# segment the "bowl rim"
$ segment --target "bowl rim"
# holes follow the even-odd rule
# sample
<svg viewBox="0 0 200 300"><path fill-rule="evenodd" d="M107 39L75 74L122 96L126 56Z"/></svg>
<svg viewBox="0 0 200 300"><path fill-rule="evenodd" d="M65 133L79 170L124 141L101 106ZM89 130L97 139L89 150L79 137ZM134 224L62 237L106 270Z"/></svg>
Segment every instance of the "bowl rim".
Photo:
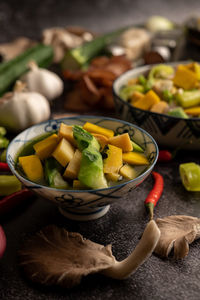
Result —
<svg viewBox="0 0 200 300"><path fill-rule="evenodd" d="M109 117L90 115L79 115L71 117L66 117L55 119L50 119L34 125L24 130L12 139L7 149L6 160L13 174L17 177L24 181L28 184L30 185L28 188L32 188L31 185L35 184L34 185L35 189L40 188L45 188L51 191L55 191L73 193L95 193L97 192L110 190L123 187L124 186L141 178L141 179L150 172L152 171L157 161L159 153L159 149L157 144L154 138L145 130L136 125L126 121L119 119ZM117 184L107 188L95 189L85 189L81 190L69 189L58 189L39 184L29 180L24 177L17 172L15 168L10 162L8 158L9 154L9 150L14 143L15 141L19 136L21 134L33 128L52 121L66 120L87 119L95 119L93 118L114 121L120 122L120 123L131 126L141 131L149 137L152 141L155 147L156 156L155 157L154 161L150 167L137 177L131 180L126 181L120 184Z"/></svg>
<svg viewBox="0 0 200 300"><path fill-rule="evenodd" d="M161 113L152 112L150 111L134 107L131 104L124 100L117 94L116 89L116 85L120 79L121 80L124 76L125 78L129 73L131 74L137 72L144 69L143 73L144 72L147 71L153 67L154 66L162 64L173 66L175 66L179 64L186 64L193 61L181 61L165 63L160 63L149 65L140 66L135 68L133 68L125 72L119 76L115 79L112 86L112 91L114 96L114 100L115 102L115 97L119 99L117 100L120 100L122 104L125 104L130 108L140 112L144 112L149 114L155 116L165 117L180 121L184 121L188 122L189 121L196 122L200 122L200 118L193 118L195 117L189 118L191 117L187 118L187 119L174 116L168 115Z"/></svg>

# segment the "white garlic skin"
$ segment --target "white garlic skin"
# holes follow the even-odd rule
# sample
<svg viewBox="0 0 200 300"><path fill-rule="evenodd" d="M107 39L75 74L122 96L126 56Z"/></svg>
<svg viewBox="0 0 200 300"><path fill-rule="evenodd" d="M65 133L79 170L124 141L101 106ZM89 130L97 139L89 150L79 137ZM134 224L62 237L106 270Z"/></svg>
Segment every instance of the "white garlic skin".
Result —
<svg viewBox="0 0 200 300"><path fill-rule="evenodd" d="M10 131L16 132L21 131L31 126L46 120L50 118L50 106L48 100L43 96L37 93L33 92L15 92L7 94L0 101L0 126L4 126L6 128Z"/></svg>
<svg viewBox="0 0 200 300"><path fill-rule="evenodd" d="M42 68L38 68L37 66L32 67L31 65L31 70L26 73L21 79L21 81L25 82L28 89L30 91L36 92L41 94L46 97L50 101L58 97L63 93L64 87L63 81L61 79L58 75L53 72L50 71Z"/></svg>

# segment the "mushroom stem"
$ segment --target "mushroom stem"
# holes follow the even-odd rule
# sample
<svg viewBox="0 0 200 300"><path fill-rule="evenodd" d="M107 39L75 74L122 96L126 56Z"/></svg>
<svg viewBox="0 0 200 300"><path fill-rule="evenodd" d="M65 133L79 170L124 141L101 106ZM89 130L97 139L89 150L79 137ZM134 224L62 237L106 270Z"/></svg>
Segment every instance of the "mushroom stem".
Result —
<svg viewBox="0 0 200 300"><path fill-rule="evenodd" d="M123 279L127 277L131 274L136 271L137 268L147 260L154 250L157 244L160 237L160 231L154 220L151 220L147 225L145 229L141 239L134 250L127 258L120 262L116 261L116 263L112 266L107 269L102 271L102 274L116 279Z"/></svg>

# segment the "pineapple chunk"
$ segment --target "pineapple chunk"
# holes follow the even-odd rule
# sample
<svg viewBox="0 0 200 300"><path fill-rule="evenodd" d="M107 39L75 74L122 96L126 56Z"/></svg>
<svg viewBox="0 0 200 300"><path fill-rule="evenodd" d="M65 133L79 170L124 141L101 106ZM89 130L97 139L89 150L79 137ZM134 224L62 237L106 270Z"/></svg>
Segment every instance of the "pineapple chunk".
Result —
<svg viewBox="0 0 200 300"><path fill-rule="evenodd" d="M91 133L96 133L101 134L109 138L110 137L114 136L114 131L109 129L104 128L100 126L87 122L86 122L83 127L85 130Z"/></svg>
<svg viewBox="0 0 200 300"><path fill-rule="evenodd" d="M123 162L126 162L132 165L148 165L149 163L149 162L145 155L141 154L142 153L132 152L122 153Z"/></svg>
<svg viewBox="0 0 200 300"><path fill-rule="evenodd" d="M78 145L77 144L75 138L74 140L73 131L73 126L66 125L65 123L61 123L59 130L58 135L59 138L63 138L63 137L67 140L74 146Z"/></svg>
<svg viewBox="0 0 200 300"><path fill-rule="evenodd" d="M22 167L24 172L28 178L30 180L36 182L40 180L44 177L43 173L43 169L42 164L38 156L36 155L28 155L30 156L25 156L19 157L19 162Z"/></svg>
<svg viewBox="0 0 200 300"><path fill-rule="evenodd" d="M80 166L82 155L82 153L77 149L75 152L74 156L73 157L70 161L63 175L64 177L74 179L78 177L79 169L80 171Z"/></svg>
<svg viewBox="0 0 200 300"><path fill-rule="evenodd" d="M56 134L54 134L50 136L37 143L33 145L33 147L36 153L39 157L42 160L51 156L51 155L58 143L58 135Z"/></svg>
<svg viewBox="0 0 200 300"><path fill-rule="evenodd" d="M137 173L135 169L131 166L127 164L125 164L120 170L120 172L119 170L120 175L129 180L133 179L137 177Z"/></svg>
<svg viewBox="0 0 200 300"><path fill-rule="evenodd" d="M104 173L118 173L120 168L121 168L122 164L122 149L113 145L108 144L108 148L109 148L106 153L108 156L108 157L104 159L103 164Z"/></svg>
<svg viewBox="0 0 200 300"><path fill-rule="evenodd" d="M72 145L64 138L62 138L58 145L52 154L52 155L64 168L67 164L72 158L74 154L74 149Z"/></svg>
<svg viewBox="0 0 200 300"><path fill-rule="evenodd" d="M109 138L109 144L113 145L122 149L123 152L128 152L133 150L133 146L132 144L128 133L125 133L123 134Z"/></svg>

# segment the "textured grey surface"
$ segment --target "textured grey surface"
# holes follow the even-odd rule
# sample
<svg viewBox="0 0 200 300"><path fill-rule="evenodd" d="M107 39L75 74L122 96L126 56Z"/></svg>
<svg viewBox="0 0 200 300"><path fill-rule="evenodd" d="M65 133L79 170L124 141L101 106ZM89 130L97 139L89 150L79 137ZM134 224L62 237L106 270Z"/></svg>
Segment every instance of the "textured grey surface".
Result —
<svg viewBox="0 0 200 300"><path fill-rule="evenodd" d="M73 222L62 217L52 204L38 198L0 221L6 232L8 244L5 255L0 262L0 300L37 299L81 299L158 299L190 299L195 300L200 298L200 242L196 241L191 245L189 254L184 260L176 262L172 258L162 259L154 255L127 280L119 281L112 280L99 275L95 275L84 278L81 284L72 290L63 290L56 288L46 288L34 285L28 281L18 267L17 252L24 237L28 234L32 233L49 224L55 224L59 226L63 226L70 231L80 232L85 237L102 244L112 244L114 254L118 260L125 258L136 246L148 220L143 203L153 183L151 176L137 188L113 205L107 214L99 220L88 222ZM152 1L111 0L93 1L86 0L60 1L47 0L39 1L7 1L0 1L0 42L8 41L17 36L22 35L38 38L43 28L51 26L81 25L97 31L107 31L126 24L142 22L149 16L153 14L161 14L168 17L177 22L181 22L194 13L198 13L200 6L200 1L160 1L156 0ZM157 206L154 217L162 217L177 214L185 214L200 217L200 194L186 192L181 183L178 171L179 163L193 161L200 163L199 153L186 152L169 164L157 164L155 170L159 171L164 177L165 185L163 196Z"/></svg>

